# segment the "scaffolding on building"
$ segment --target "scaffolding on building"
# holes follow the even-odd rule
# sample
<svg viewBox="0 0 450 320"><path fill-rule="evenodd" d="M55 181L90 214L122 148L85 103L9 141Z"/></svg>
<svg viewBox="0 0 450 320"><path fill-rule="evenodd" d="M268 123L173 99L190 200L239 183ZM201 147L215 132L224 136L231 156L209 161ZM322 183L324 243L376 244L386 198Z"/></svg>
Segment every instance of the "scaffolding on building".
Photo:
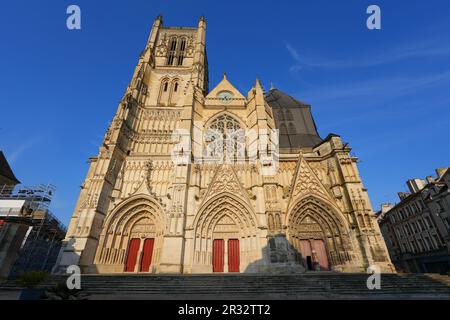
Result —
<svg viewBox="0 0 450 320"><path fill-rule="evenodd" d="M10 222L28 225L28 230L21 245L19 256L11 270L10 277L14 277L23 272L41 270L50 272L57 258L61 245L61 241L65 238L66 228L50 211L49 207L56 189L54 185L48 184L35 187L31 187L20 185L14 187L10 186L4 186L0 187L0 200L24 200L24 203L19 213L10 214L6 212L1 213L0 218L4 225Z"/></svg>

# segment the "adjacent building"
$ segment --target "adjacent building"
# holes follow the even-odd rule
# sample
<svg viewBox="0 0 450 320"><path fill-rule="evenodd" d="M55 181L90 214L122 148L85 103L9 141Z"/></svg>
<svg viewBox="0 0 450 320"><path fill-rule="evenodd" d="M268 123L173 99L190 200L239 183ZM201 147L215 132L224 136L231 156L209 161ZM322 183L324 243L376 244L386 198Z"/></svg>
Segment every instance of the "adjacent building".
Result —
<svg viewBox="0 0 450 320"><path fill-rule="evenodd" d="M358 171L356 158L350 154L351 148L337 135L319 136L309 105L277 89L264 90L259 80L255 81L247 92L240 92L226 76L210 90L209 71L206 49L206 21L202 17L196 27L166 27L159 16L154 22L149 38L139 58L132 78L96 156L90 159L90 166L69 226L60 263L62 270L69 265L79 265L84 273L140 273L283 272L330 270L342 272L365 272L370 265L378 265L382 271L390 273L393 269L365 188Z"/></svg>
<svg viewBox="0 0 450 320"><path fill-rule="evenodd" d="M55 187L48 185L43 185L36 187L27 187L20 185L2 152L0 152L0 181L4 184L0 184L0 278L13 277L23 272L41 270L51 272L61 247L61 241L64 237L66 230L64 226L48 209Z"/></svg>
<svg viewBox="0 0 450 320"><path fill-rule="evenodd" d="M388 204L382 205L382 209L378 214L378 221L392 261L396 267L397 271L406 272L429 272L444 273L450 271L450 168L440 168L436 170L437 177L428 176L425 180L419 179L412 179L407 181L409 192L399 192L400 201L397 205Z"/></svg>

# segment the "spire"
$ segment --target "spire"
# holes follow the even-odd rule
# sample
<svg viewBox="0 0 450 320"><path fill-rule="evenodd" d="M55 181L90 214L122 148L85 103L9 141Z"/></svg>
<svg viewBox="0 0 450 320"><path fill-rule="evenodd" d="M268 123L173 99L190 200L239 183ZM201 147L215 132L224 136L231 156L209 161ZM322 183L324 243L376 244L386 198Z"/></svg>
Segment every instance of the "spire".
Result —
<svg viewBox="0 0 450 320"><path fill-rule="evenodd" d="M206 28L206 20L204 16L202 15L199 20L198 24L198 28Z"/></svg>
<svg viewBox="0 0 450 320"><path fill-rule="evenodd" d="M258 89L260 89L261 91L265 91L264 90L260 81L258 77L256 80L255 88Z"/></svg>
<svg viewBox="0 0 450 320"><path fill-rule="evenodd" d="M160 13L155 19L153 23L153 25L152 29L156 29L160 27L163 23L162 16Z"/></svg>
<svg viewBox="0 0 450 320"><path fill-rule="evenodd" d="M227 75L225 71L223 74L223 79L226 80L227 80Z"/></svg>
<svg viewBox="0 0 450 320"><path fill-rule="evenodd" d="M195 38L194 51L194 55L192 64L194 68L192 75L192 80L195 86L198 86L203 92L203 94L206 94L208 83L206 52L206 21L203 16L199 20L196 34Z"/></svg>
<svg viewBox="0 0 450 320"><path fill-rule="evenodd" d="M154 47L157 37L157 35L163 23L162 19L162 15L158 15L155 19L148 39L146 48L150 47Z"/></svg>
<svg viewBox="0 0 450 320"><path fill-rule="evenodd" d="M259 79L257 77L256 82L254 87L255 91L255 97L258 105L264 105L264 90L261 83Z"/></svg>

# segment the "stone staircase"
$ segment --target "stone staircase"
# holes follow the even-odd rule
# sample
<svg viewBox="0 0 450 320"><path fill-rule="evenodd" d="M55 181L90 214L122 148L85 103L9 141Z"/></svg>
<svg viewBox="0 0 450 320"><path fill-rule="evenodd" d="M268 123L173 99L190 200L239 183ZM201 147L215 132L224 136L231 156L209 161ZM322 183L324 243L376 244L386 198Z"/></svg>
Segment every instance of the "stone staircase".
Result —
<svg viewBox="0 0 450 320"><path fill-rule="evenodd" d="M358 273L323 273L308 273L297 275L258 275L254 274L190 275L81 275L81 286L84 293L88 294L88 299L169 299L173 300L220 299L258 300L287 299L450 299L450 277L432 274L381 274L381 290L369 290L365 284L369 275ZM39 287L49 287L65 280L66 276L53 276ZM0 291L13 290L21 290L11 279L0 284Z"/></svg>

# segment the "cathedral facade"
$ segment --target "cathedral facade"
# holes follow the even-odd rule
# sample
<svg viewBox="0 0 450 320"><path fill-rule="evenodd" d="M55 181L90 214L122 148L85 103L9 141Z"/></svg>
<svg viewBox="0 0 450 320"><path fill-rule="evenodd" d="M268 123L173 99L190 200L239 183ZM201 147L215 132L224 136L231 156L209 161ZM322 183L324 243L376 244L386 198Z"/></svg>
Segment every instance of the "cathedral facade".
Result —
<svg viewBox="0 0 450 320"><path fill-rule="evenodd" d="M97 157L90 158L90 166L69 226L59 266L79 265L84 273L124 273L301 272L310 271L365 272L369 266L378 266L382 272L393 272L391 263L366 191L359 176L356 158L350 155L350 148L336 135L330 134L323 140L317 132L310 106L276 89L265 92L258 79L246 94L239 92L226 77L213 89L209 90L206 48L206 21L201 17L196 28L164 26L160 16L154 22L147 44L140 56L131 81L104 138Z"/></svg>

